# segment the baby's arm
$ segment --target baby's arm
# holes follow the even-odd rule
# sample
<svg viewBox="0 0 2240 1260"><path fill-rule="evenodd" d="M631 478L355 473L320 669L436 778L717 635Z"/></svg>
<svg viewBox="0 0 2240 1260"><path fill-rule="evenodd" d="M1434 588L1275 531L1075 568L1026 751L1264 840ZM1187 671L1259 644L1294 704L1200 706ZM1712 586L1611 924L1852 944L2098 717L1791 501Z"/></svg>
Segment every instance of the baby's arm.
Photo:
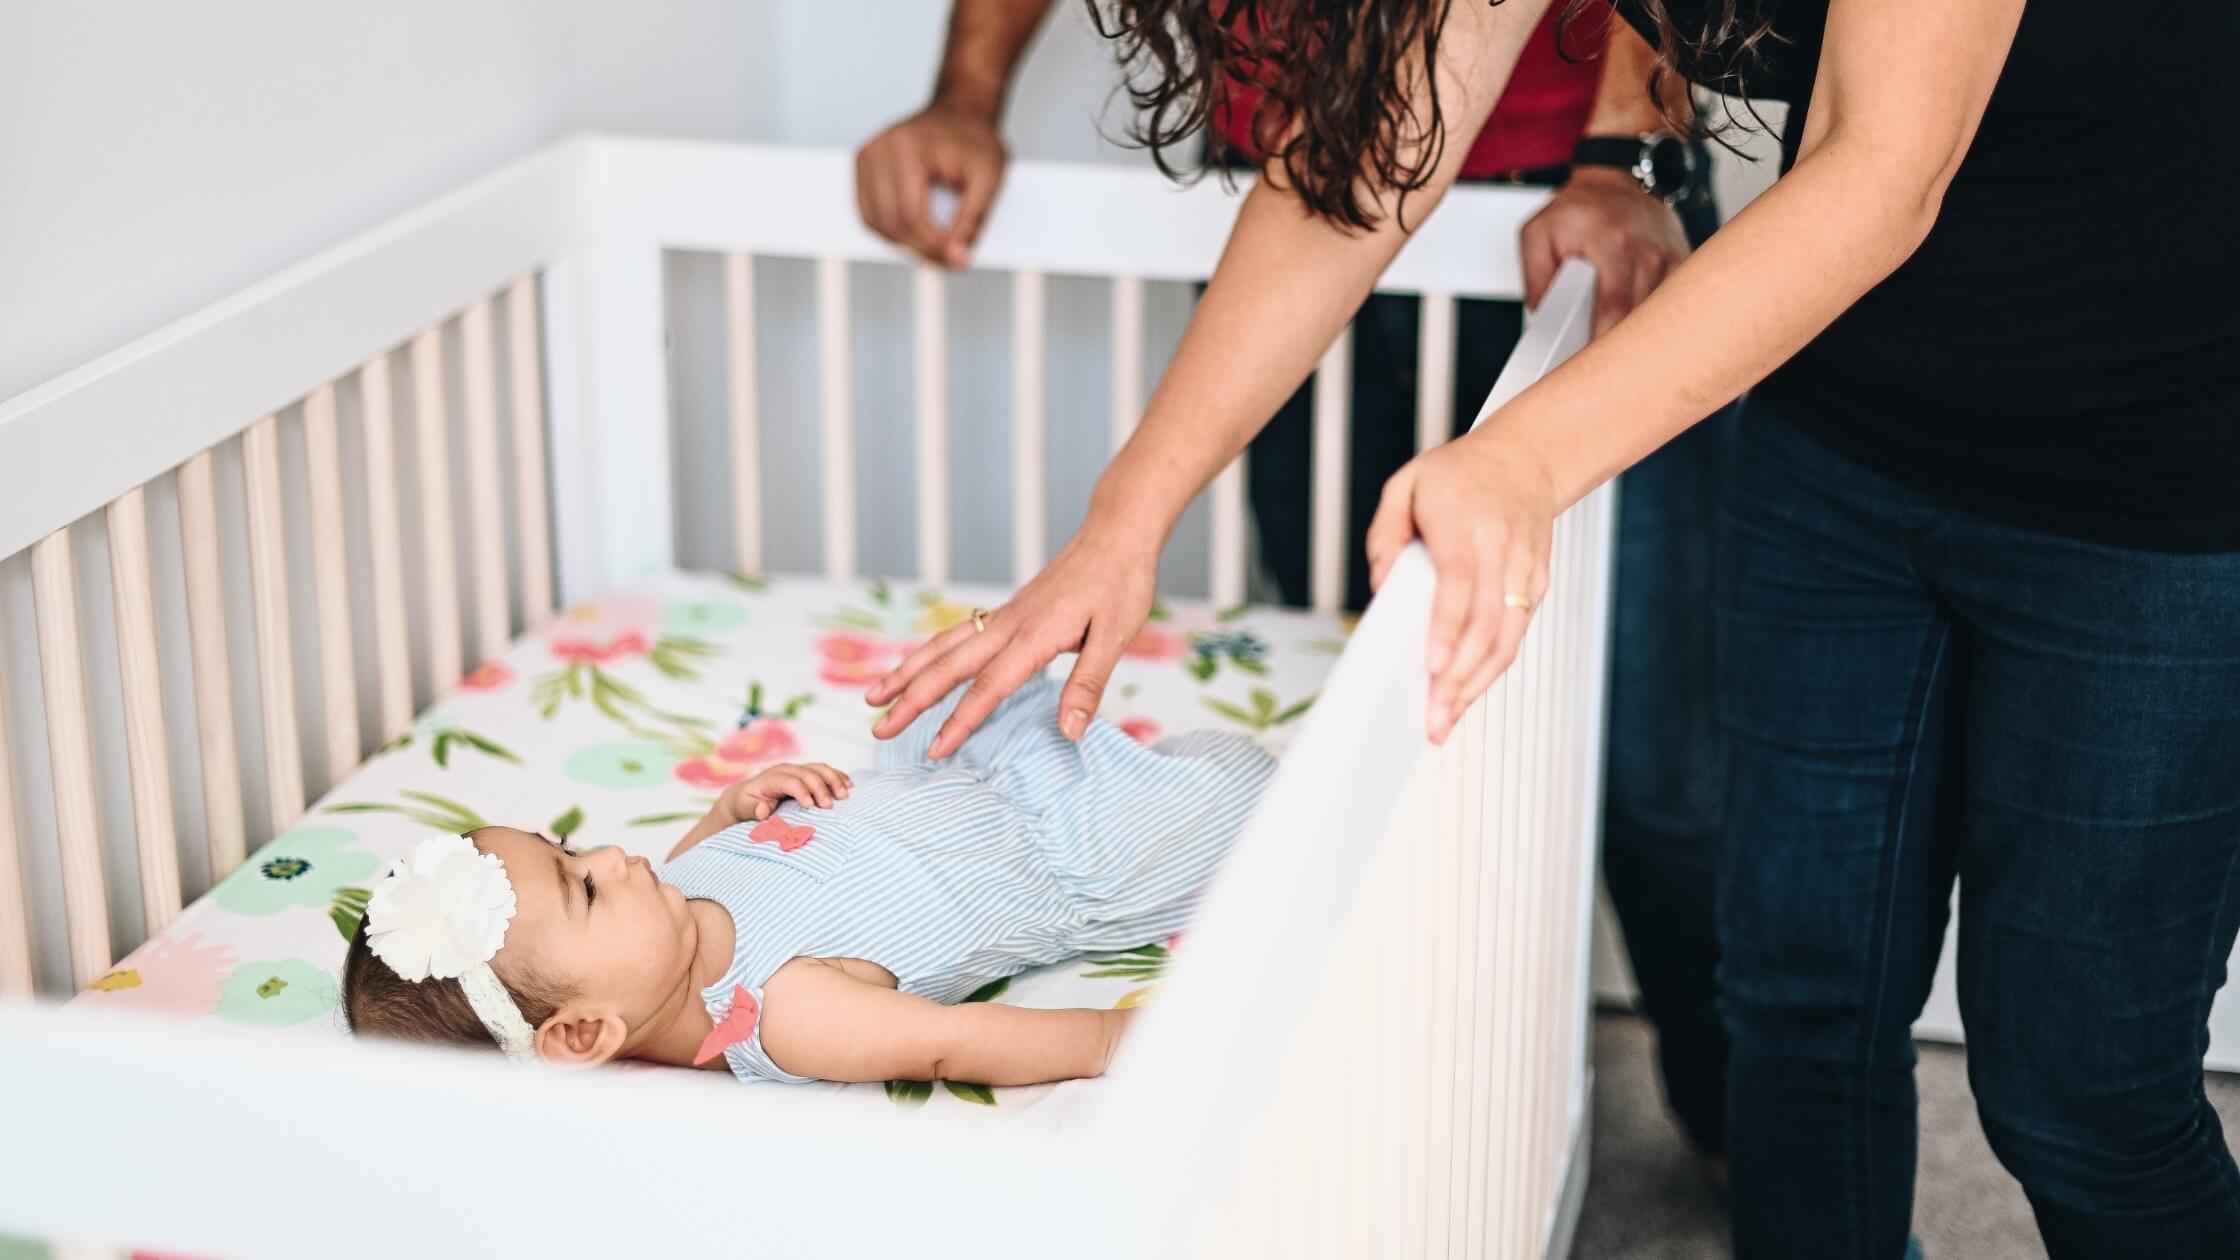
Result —
<svg viewBox="0 0 2240 1260"><path fill-rule="evenodd" d="M777 1066L791 1074L844 1082L950 1079L990 1085L1023 1085L1099 1075L1105 1070L1131 1011L1027 1008L987 1002L949 1006L856 978L826 960L800 958L787 963L766 983L760 1029L763 1049Z"/></svg>
<svg viewBox="0 0 2240 1260"><path fill-rule="evenodd" d="M845 799L853 781L848 775L824 763L777 764L725 790L704 817L671 849L667 860L673 860L707 838L738 823L766 819L780 801L790 798L821 808L831 808L836 800Z"/></svg>

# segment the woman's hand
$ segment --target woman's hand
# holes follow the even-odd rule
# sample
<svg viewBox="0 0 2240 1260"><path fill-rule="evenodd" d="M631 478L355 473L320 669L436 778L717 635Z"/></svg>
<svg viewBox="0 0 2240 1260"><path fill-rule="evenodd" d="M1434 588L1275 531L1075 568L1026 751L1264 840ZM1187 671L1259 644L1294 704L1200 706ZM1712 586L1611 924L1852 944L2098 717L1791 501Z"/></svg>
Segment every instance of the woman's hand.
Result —
<svg viewBox="0 0 2240 1260"><path fill-rule="evenodd" d="M1428 735L1442 744L1462 712L1497 679L1513 660L1533 609L1547 592L1553 522L1560 509L1554 483L1543 464L1527 450L1484 429L1416 457L1388 481L1366 537L1374 589L1411 538L1422 537L1438 577L1426 655L1430 678Z"/></svg>
<svg viewBox="0 0 2240 1260"><path fill-rule="evenodd" d="M1029 584L987 617L984 631L969 621L949 629L919 647L867 692L870 704L894 703L872 731L877 738L891 738L966 678L974 678L971 686L928 746L928 757L946 758L1008 696L1065 651L1081 653L1060 697L1060 727L1068 738L1079 739L1098 706L1112 670L1148 616L1154 596L1159 534L1121 525L1101 525L1093 518Z"/></svg>

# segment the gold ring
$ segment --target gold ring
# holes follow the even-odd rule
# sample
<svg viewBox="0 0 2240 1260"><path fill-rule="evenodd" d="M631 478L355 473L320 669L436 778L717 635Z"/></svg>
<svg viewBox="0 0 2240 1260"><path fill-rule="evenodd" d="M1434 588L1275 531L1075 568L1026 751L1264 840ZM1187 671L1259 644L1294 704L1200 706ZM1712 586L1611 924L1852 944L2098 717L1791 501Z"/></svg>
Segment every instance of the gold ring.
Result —
<svg viewBox="0 0 2240 1260"><path fill-rule="evenodd" d="M1517 593L1507 593L1504 597L1503 603L1508 607L1522 610L1529 614L1536 610L1538 601L1528 596Z"/></svg>
<svg viewBox="0 0 2240 1260"><path fill-rule="evenodd" d="M975 607L971 610L970 618L977 632L984 632L986 628L987 618L991 615L989 610Z"/></svg>

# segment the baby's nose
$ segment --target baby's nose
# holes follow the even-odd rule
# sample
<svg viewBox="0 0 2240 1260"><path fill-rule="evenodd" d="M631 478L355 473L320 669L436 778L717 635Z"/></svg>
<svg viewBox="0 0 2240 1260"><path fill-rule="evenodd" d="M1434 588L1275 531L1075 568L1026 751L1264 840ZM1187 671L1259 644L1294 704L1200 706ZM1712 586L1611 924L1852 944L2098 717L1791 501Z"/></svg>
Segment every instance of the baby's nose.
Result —
<svg viewBox="0 0 2240 1260"><path fill-rule="evenodd" d="M617 846L604 846L588 852L585 857L586 862L591 865L594 876L612 878L619 877L626 869L628 862L628 854Z"/></svg>

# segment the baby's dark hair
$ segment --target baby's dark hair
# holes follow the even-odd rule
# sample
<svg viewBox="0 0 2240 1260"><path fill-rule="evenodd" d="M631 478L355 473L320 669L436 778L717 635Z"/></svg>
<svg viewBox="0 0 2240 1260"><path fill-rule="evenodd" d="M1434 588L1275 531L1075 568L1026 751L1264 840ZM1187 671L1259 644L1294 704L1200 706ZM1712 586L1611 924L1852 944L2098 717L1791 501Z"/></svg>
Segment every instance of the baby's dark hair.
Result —
<svg viewBox="0 0 2240 1260"><path fill-rule="evenodd" d="M370 951L365 922L361 921L351 940L341 975L342 1010L350 1031L355 1035L383 1037L424 1043L498 1049L498 1043L476 1015L456 978L407 981ZM532 1029L542 1026L571 995L564 989L533 979L528 983L509 982L499 977Z"/></svg>

